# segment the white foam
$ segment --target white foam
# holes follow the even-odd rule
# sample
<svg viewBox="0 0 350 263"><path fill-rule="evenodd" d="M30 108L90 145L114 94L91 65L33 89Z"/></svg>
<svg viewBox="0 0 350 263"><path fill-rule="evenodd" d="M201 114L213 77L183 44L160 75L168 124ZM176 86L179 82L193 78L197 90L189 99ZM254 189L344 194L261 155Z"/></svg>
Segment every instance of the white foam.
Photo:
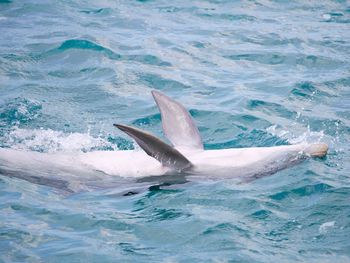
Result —
<svg viewBox="0 0 350 263"><path fill-rule="evenodd" d="M286 130L277 126L278 125L272 125L266 129L266 131L273 135L286 140L290 143L293 144L310 143L314 143L321 142L324 137L325 136L323 131L317 131L319 132L311 131L309 126L308 125L307 130L303 129L293 129L293 131L289 130Z"/></svg>
<svg viewBox="0 0 350 263"><path fill-rule="evenodd" d="M14 128L7 136L7 145L13 149L28 150L34 151L49 152L49 153L56 152L64 152L85 151L89 151L95 148L101 148L108 147L117 150L117 146L109 142L102 138L96 137L98 138L93 137L87 133L65 133L61 131L57 131L49 129L28 129Z"/></svg>
<svg viewBox="0 0 350 263"><path fill-rule="evenodd" d="M332 221L324 223L321 225L320 224L319 231L321 234L325 234L329 229L334 227L335 225L335 221Z"/></svg>

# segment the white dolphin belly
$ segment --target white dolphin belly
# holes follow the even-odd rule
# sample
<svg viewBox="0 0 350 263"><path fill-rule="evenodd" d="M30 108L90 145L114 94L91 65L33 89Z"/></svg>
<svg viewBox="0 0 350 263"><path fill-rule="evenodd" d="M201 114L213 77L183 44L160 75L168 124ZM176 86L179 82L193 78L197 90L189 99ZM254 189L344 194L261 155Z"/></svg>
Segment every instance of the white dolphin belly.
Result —
<svg viewBox="0 0 350 263"><path fill-rule="evenodd" d="M142 151L134 151L130 150L124 151L98 151L83 153L84 152L74 153L44 153L29 151L23 151L4 148L0 148L0 167L13 170L28 171L33 170L47 173L58 170L63 171L69 171L78 174L82 172L91 172L98 171L112 176L131 177L143 177L149 175L161 175L167 172L169 169L161 165L159 162Z"/></svg>
<svg viewBox="0 0 350 263"><path fill-rule="evenodd" d="M199 152L192 157L188 157L192 162L198 166L207 166L205 165L220 167L248 167L262 161L270 159L274 157L279 158L275 155L282 154L286 154L288 153L296 155L305 148L304 145L286 145L288 146L264 147L240 148L236 148L219 150L210 150Z"/></svg>
<svg viewBox="0 0 350 263"><path fill-rule="evenodd" d="M185 155L194 165L194 172L197 173L210 175L210 177L220 176L229 177L234 177L239 176L243 177L256 176L262 176L270 174L287 167L295 164L309 157L321 157L325 155L328 149L327 144L298 144L296 145L291 145L268 147L235 148L231 149L215 150L199 151L192 155Z"/></svg>
<svg viewBox="0 0 350 263"><path fill-rule="evenodd" d="M94 170L102 171L107 174L113 175L117 175L123 177L143 177L151 175L161 175L166 173L169 169L169 168L162 166L159 162L142 151L126 150L128 151L98 151L86 153L82 153L79 155L79 159L82 164Z"/></svg>
<svg viewBox="0 0 350 263"><path fill-rule="evenodd" d="M188 175L190 180L206 178L215 179L240 177L244 180L249 181L253 179L272 174L280 170L296 163L310 156L322 156L326 154L327 148L326 144L301 144L286 146L245 148L216 150L184 151L185 155L194 165L183 175L163 165L142 151L99 151L84 153L43 153L0 148L0 174L11 177L15 177L39 184L49 185L70 192L84 191L91 189L123 184L122 178L137 179L152 176L168 175L170 180L180 178Z"/></svg>
<svg viewBox="0 0 350 263"><path fill-rule="evenodd" d="M299 144L297 145L291 145L271 147L238 148L218 150L207 150L189 151L183 150L184 155L190 160L193 165L191 170L185 172L189 174L201 174L213 176L226 176L224 177L248 176L259 173L263 174L272 173L304 159L307 157L326 154L327 146L323 144ZM142 151L128 150L130 151L99 151L79 154L78 159L80 163L90 169L100 171L110 175L114 175L124 177L132 177L137 178L149 176L158 176L166 174L170 172L177 173L169 168L162 165L159 162Z"/></svg>
<svg viewBox="0 0 350 263"><path fill-rule="evenodd" d="M265 164L271 162L275 163L275 165L282 165L286 166L290 161L303 156L303 150L307 146L303 145L288 145L290 146L267 147L244 148L217 150L183 151L184 155L190 160L193 165L192 169L185 172L190 173L197 173L215 175L217 172L219 177L223 173L233 176L244 175L231 172L243 168L251 170L258 170L257 165ZM141 177L163 175L172 171L171 169L161 165L157 160L149 156L144 151L136 151L131 150L127 151L99 151L86 153L82 153L78 156L79 162L91 169L103 172L110 175L117 175L123 177Z"/></svg>
<svg viewBox="0 0 350 263"><path fill-rule="evenodd" d="M84 153L43 153L5 149L0 149L0 165L10 167L15 170L17 169L26 170L34 169L48 172L55 169L75 171L100 171L108 175L126 177L141 177L162 175L171 171L171 169L161 165L157 160L151 157L142 151L126 150L128 151L99 151ZM269 163L276 165L286 166L297 158L303 158L307 155L312 156L319 152L325 153L327 149L323 144L300 144L294 145L270 147L239 148L216 150L184 151L184 154L194 165L193 169L194 173L206 173L227 172L228 174L239 169L257 170L257 166L263 166Z"/></svg>

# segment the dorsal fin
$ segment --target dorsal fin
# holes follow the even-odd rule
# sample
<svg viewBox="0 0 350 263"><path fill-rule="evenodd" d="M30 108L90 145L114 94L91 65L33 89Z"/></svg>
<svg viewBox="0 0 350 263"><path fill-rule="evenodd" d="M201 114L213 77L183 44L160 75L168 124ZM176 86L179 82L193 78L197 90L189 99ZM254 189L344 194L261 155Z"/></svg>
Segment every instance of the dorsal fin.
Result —
<svg viewBox="0 0 350 263"><path fill-rule="evenodd" d="M143 150L149 155L157 160L163 165L170 168L180 171L186 170L192 166L191 162L178 151L155 136L149 133L133 127L125 125L113 124L118 128L127 134L134 139Z"/></svg>
<svg viewBox="0 0 350 263"><path fill-rule="evenodd" d="M203 144L197 127L194 122L189 113L181 104L158 91L153 90L152 94L156 102L161 114L163 131L165 135L171 142L175 147L185 147L191 149L198 149L203 150Z"/></svg>

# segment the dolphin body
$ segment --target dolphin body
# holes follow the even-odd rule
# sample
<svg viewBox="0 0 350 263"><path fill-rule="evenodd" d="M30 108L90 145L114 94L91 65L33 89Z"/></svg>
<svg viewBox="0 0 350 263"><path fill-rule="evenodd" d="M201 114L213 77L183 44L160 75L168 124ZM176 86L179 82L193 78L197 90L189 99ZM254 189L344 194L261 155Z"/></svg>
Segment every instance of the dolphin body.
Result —
<svg viewBox="0 0 350 263"><path fill-rule="evenodd" d="M38 184L48 185L69 192L74 192L96 188L101 188L133 182L147 182L150 177L157 181L165 179L174 183L181 183L193 178L241 178L246 182L263 176L270 175L274 173L311 157L322 157L326 155L328 147L325 143L287 145L283 146L269 147L236 148L217 150L205 150L197 127L187 110L178 102L157 91L151 91L161 113L162 125L164 134L172 144L172 146L149 133L131 126L114 124L118 128L133 138L143 150L109 151L98 151L74 154L60 153L45 153L22 151L0 148L0 175L19 178Z"/></svg>

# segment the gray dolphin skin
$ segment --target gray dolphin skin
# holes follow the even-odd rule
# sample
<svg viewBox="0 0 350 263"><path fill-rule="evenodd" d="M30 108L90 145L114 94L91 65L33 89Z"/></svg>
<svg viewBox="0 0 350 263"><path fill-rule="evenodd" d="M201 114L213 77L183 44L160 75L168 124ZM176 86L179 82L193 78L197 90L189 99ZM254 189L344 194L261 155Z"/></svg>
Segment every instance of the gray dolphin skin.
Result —
<svg viewBox="0 0 350 263"><path fill-rule="evenodd" d="M174 148L180 149L184 151L185 155L201 155L197 152L209 152L216 154L214 150L210 151L205 151L202 142L198 129L188 111L178 102L170 98L161 92L153 90L152 93L161 114L164 135L168 138L175 148L172 147L149 133L133 127L119 124L113 124L118 128L133 138L148 155L156 159L163 165L180 172L201 170L199 166L194 164L178 151ZM244 174L248 177L253 178L257 178L274 173L289 166L300 162L308 157L321 157L325 156L328 150L328 145L321 143L316 144L306 144L286 146L279 147L268 147L271 149L277 149L276 153L267 150L265 154L270 154L270 157L256 163L256 167L250 167L252 172L242 172L242 167L238 164L231 167L231 171ZM220 151L222 152L226 150L228 154L223 159L233 155L228 152L231 149L225 149ZM216 167L221 169L221 164ZM213 162L212 167L217 166ZM208 164L200 165L201 166L208 166ZM213 159L204 157L203 159ZM261 147L258 151L265 148ZM264 169L260 166L267 167ZM240 162L238 157L237 162Z"/></svg>
<svg viewBox="0 0 350 263"><path fill-rule="evenodd" d="M312 157L324 157L327 153L328 147L325 143L302 144L267 147L235 148L215 150L205 150L197 126L188 111L180 103L158 91L151 91L161 114L161 118L164 135L168 138L172 145L167 144L152 134L137 128L121 124L113 125L135 140L142 150L108 151L101 151L70 153L44 153L4 148L0 148L0 176L22 179L36 184L45 185L61 190L68 194L84 191L118 187L125 189L131 189L130 193L139 192L134 189L135 182L140 190L160 183L179 184L194 180L232 178L241 178L241 181L247 182L265 176L270 175Z"/></svg>
<svg viewBox="0 0 350 263"><path fill-rule="evenodd" d="M203 145L201 137L198 129L191 116L185 108L181 104L174 100L159 92L154 90L152 93L162 117L162 125L165 136L170 140L174 147L185 147L191 149L199 149L204 150Z"/></svg>
<svg viewBox="0 0 350 263"><path fill-rule="evenodd" d="M134 139L143 150L150 156L154 158L159 161L162 165L173 169L180 172L191 168L192 165L190 161L174 148L162 141L158 138L151 134L136 128L124 125L113 124L118 128L127 134Z"/></svg>

